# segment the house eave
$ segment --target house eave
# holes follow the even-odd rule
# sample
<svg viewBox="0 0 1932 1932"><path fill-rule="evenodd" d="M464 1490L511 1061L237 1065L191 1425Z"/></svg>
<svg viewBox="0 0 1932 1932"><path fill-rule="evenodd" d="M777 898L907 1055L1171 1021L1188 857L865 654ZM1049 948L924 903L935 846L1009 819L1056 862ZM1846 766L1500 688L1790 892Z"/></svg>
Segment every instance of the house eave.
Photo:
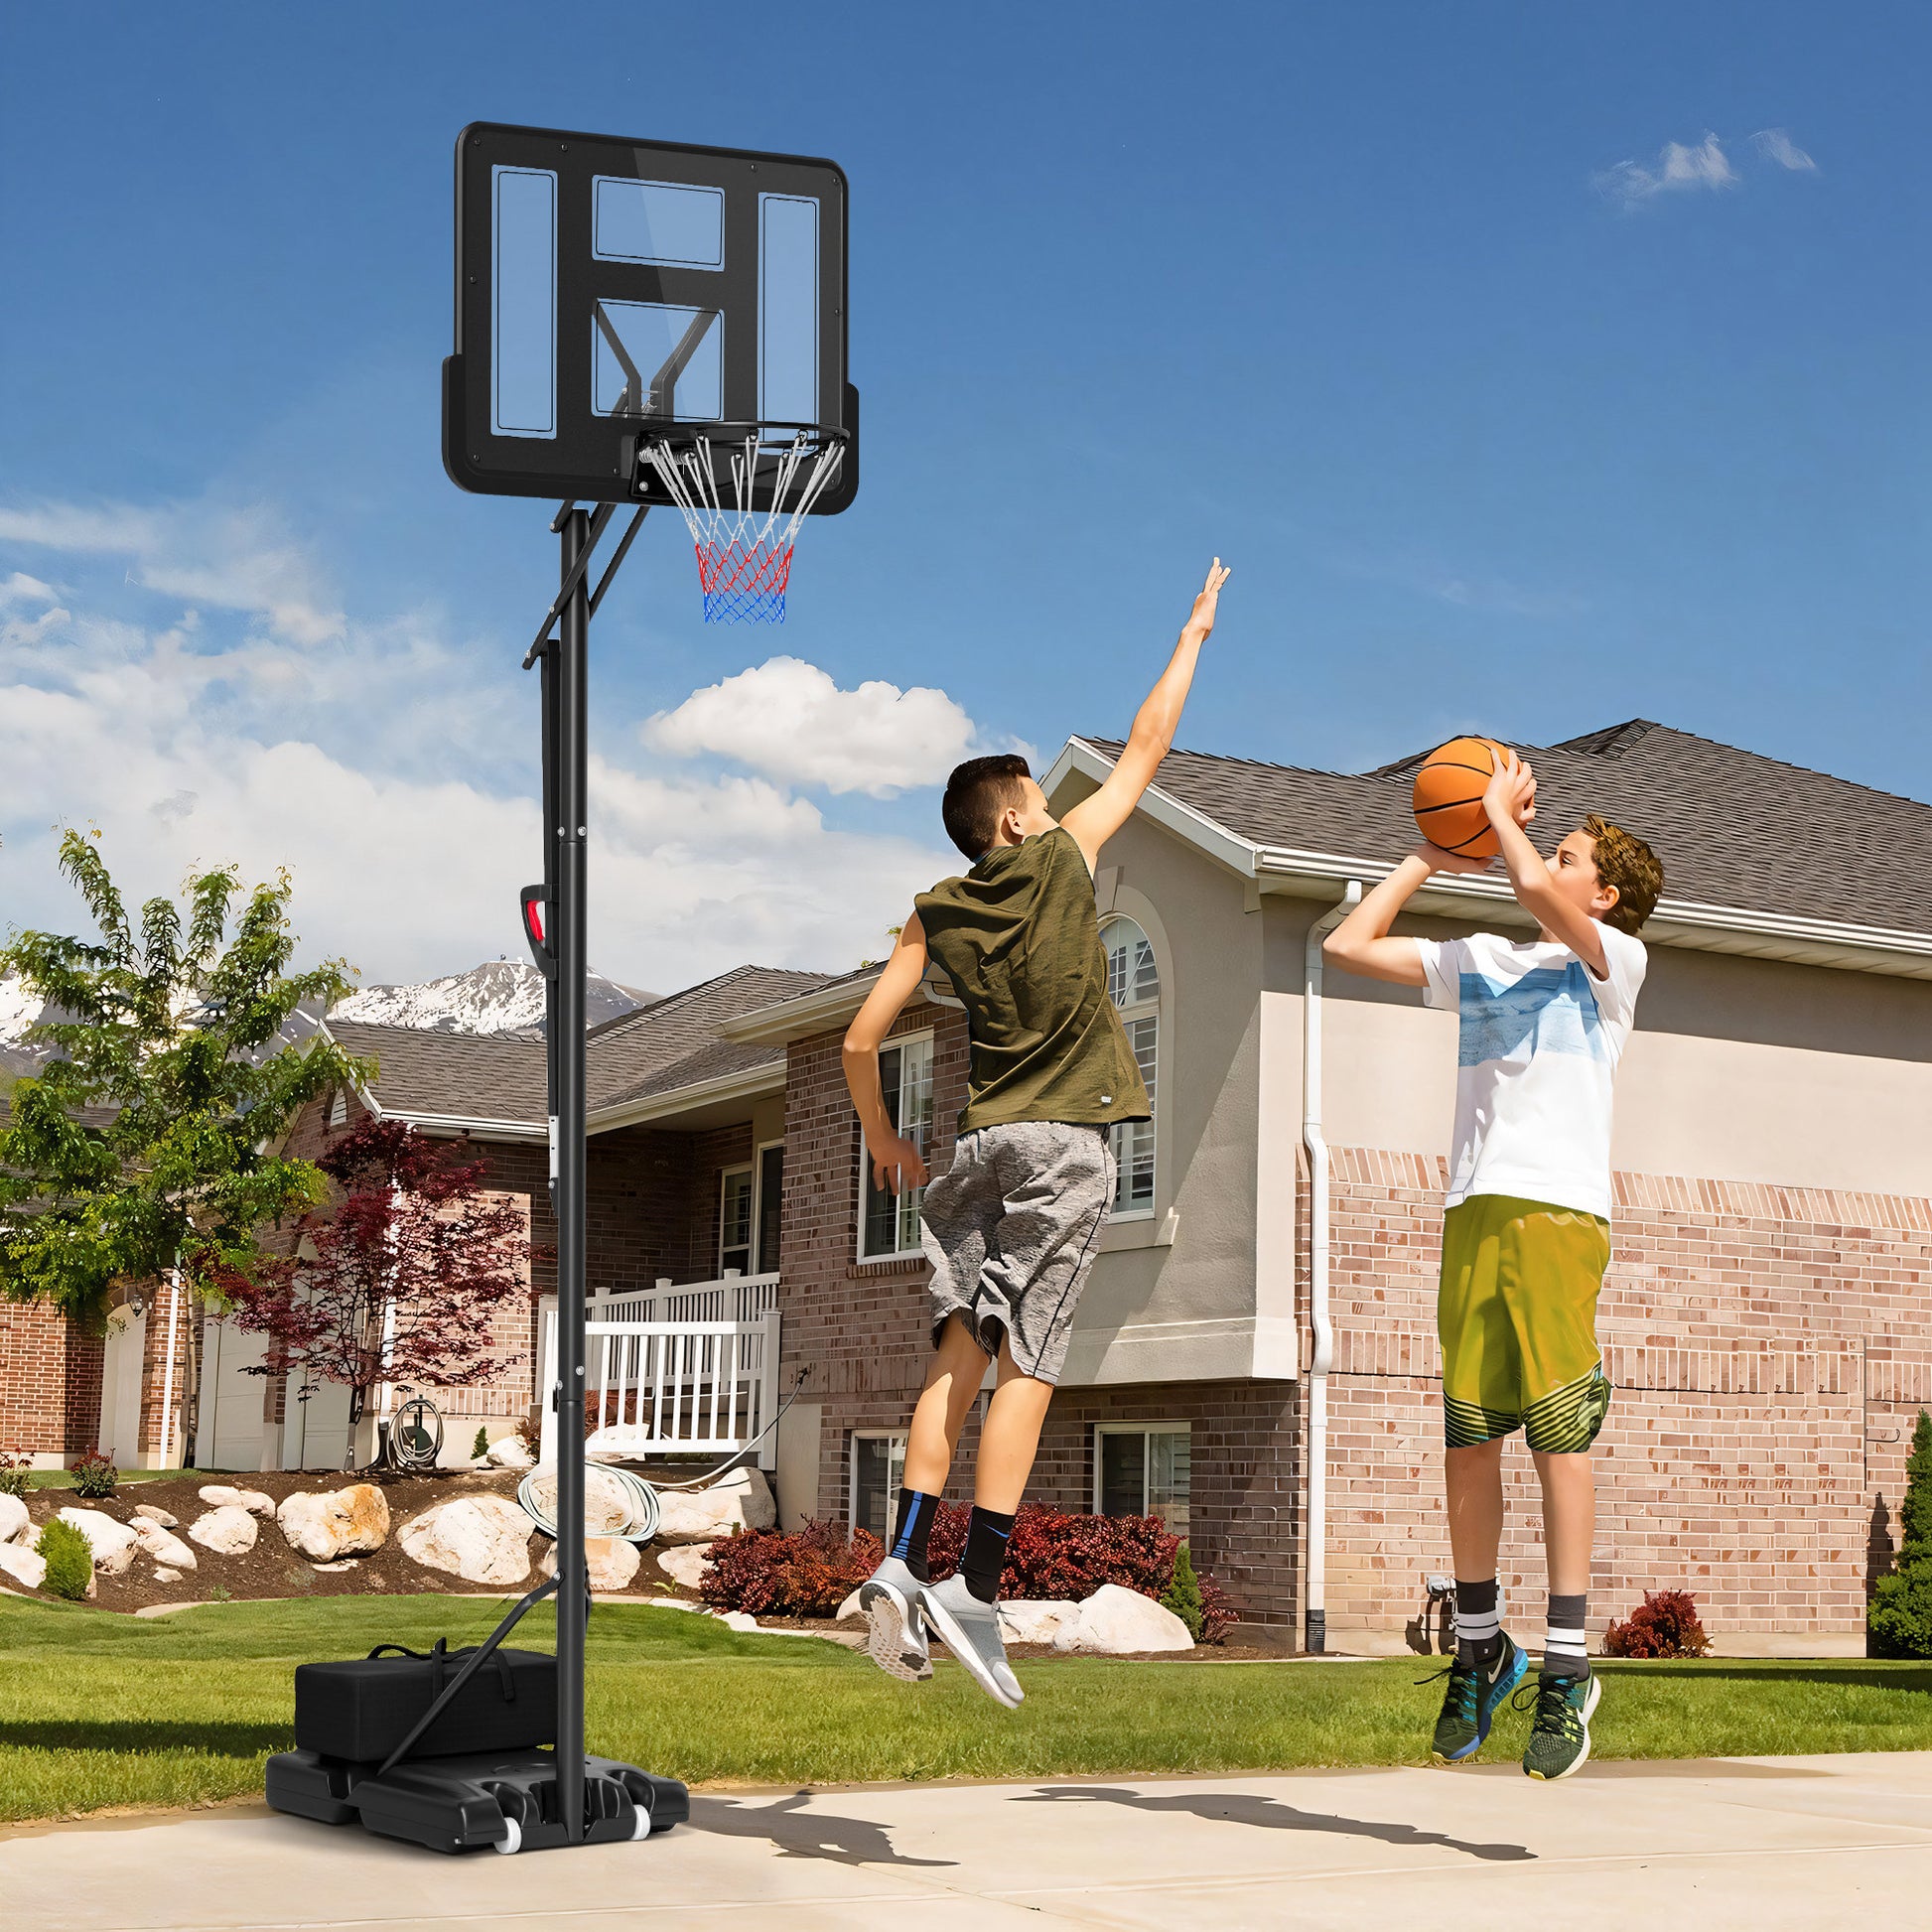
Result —
<svg viewBox="0 0 1932 1932"><path fill-rule="evenodd" d="M760 1099L783 1091L786 1069L783 1060L776 1061L607 1107L591 1113L587 1131L599 1134L630 1126L654 1122L726 1103Z"/></svg>
<svg viewBox="0 0 1932 1932"><path fill-rule="evenodd" d="M855 1016L881 975L883 966L776 1005L748 1012L721 1024L720 1031L727 1037L740 1042L780 1044L842 1027Z"/></svg>
<svg viewBox="0 0 1932 1932"><path fill-rule="evenodd" d="M1642 929L1645 943L1932 981L1932 935L1665 897ZM1328 898L1352 878L1370 887L1394 869L1386 860L1366 860L1290 848L1260 848L1260 883L1263 893ZM1493 917L1510 924L1529 924L1506 880L1496 875L1437 875L1410 902L1410 910L1454 918Z"/></svg>

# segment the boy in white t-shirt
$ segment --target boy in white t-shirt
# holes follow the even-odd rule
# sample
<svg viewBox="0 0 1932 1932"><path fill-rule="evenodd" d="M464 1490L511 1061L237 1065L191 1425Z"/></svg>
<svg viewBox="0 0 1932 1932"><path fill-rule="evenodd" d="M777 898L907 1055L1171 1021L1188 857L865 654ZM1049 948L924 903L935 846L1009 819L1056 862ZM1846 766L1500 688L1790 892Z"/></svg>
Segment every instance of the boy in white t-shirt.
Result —
<svg viewBox="0 0 1932 1932"><path fill-rule="evenodd" d="M1589 1451L1610 1401L1593 1322L1608 1247L1612 1078L1631 1029L1648 956L1636 935L1663 891L1662 869L1647 843L1592 814L1544 861L1522 828L1535 816L1532 769L1508 753L1483 797L1518 901L1540 924L1533 942L1482 934L1445 942L1389 935L1396 915L1435 871L1481 872L1488 866L1425 845L1401 863L1326 940L1325 956L1356 973L1424 989L1426 1004L1460 1015L1453 1163L1444 1229L1438 1327L1443 1347L1448 1510L1456 1581L1456 1653L1432 1747L1438 1762L1459 1762L1479 1750L1502 1700L1525 1675L1526 1658L1499 1624L1496 1574L1503 1515L1500 1454L1506 1437L1523 1428L1542 1485L1550 1595L1547 1633L1525 1772L1538 1778L1565 1778L1586 1762L1599 1687L1589 1669L1585 1632L1594 1514Z"/></svg>

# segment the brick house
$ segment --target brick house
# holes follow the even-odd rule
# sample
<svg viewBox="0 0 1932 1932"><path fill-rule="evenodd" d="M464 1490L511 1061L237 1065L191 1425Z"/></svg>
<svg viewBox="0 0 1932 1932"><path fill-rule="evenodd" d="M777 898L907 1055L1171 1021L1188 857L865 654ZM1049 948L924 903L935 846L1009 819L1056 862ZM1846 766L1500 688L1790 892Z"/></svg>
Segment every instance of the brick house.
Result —
<svg viewBox="0 0 1932 1932"><path fill-rule="evenodd" d="M1646 933L1652 965L1618 1086L1616 1224L1600 1321L1615 1398L1599 1449L1600 1538L1591 1601L1598 1628L1652 1587L1688 1587L1725 1652L1861 1652L1865 1588L1889 1556L1911 1418L1932 1396L1932 809L1640 721L1537 752L1541 828L1554 835L1595 808L1652 839L1670 887ZM1163 1513L1257 1620L1299 1635L1308 1596L1312 1269L1325 1266L1334 1328L1326 1392L1326 1618L1331 1648L1389 1650L1420 1640L1429 1575L1447 1572L1433 1296L1453 1088L1454 1022L1405 989L1311 972L1311 927L1412 844L1408 762L1352 776L1176 753L1095 881L1115 994L1156 1097L1156 1120L1123 1140L1121 1188L1044 1439L1034 1493L1060 1506ZM599 1030L592 1038L591 1270L627 1418L679 1319L776 1317L761 1399L806 1378L764 1449L787 1523L823 1516L883 1525L927 1348L915 1215L872 1193L838 1064L841 1035L874 979L741 969ZM343 1041L383 1066L363 1105L482 1143L545 1239L541 1042L340 1027ZM903 1015L882 1056L887 1093L943 1167L965 1082L964 1019L938 989ZM1438 879L1407 929L1440 935L1522 922L1499 880ZM1529 1461L1515 1452L1504 1584L1521 1602L1542 1590ZM543 1318L535 1281L525 1363L496 1389L456 1392L463 1415L505 1417L529 1404ZM1117 747L1075 739L1045 780L1061 810L1101 779ZM278 1394L252 1377L262 1458L291 1453ZM1326 1137L1325 1244L1315 1251L1311 1119ZM1320 1042L1318 1092L1307 1090L1310 1039Z"/></svg>

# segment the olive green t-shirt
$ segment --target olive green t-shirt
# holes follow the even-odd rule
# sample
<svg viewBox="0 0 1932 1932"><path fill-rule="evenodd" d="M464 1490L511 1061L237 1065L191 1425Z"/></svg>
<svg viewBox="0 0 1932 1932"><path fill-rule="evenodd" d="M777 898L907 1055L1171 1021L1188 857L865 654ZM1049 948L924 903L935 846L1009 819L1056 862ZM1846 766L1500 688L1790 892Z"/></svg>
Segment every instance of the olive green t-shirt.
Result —
<svg viewBox="0 0 1932 1932"><path fill-rule="evenodd" d="M959 1117L959 1132L1029 1120L1100 1125L1152 1117L1147 1089L1111 998L1090 874L1076 840L1060 827L1016 846L995 847L963 876L944 880L914 901L930 955L946 973L969 1018L969 1101Z"/></svg>

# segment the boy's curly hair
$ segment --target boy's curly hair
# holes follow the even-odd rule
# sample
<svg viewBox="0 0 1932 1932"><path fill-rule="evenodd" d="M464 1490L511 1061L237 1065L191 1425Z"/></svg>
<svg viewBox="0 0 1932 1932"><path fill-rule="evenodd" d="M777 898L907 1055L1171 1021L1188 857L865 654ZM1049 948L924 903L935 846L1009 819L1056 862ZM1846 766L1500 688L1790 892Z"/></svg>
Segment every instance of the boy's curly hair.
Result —
<svg viewBox="0 0 1932 1932"><path fill-rule="evenodd" d="M1583 829L1593 840L1593 862L1600 882L1617 889L1618 900L1604 916L1606 923L1634 936L1653 911L1664 887L1664 871L1654 851L1645 841L1593 813L1587 816Z"/></svg>

